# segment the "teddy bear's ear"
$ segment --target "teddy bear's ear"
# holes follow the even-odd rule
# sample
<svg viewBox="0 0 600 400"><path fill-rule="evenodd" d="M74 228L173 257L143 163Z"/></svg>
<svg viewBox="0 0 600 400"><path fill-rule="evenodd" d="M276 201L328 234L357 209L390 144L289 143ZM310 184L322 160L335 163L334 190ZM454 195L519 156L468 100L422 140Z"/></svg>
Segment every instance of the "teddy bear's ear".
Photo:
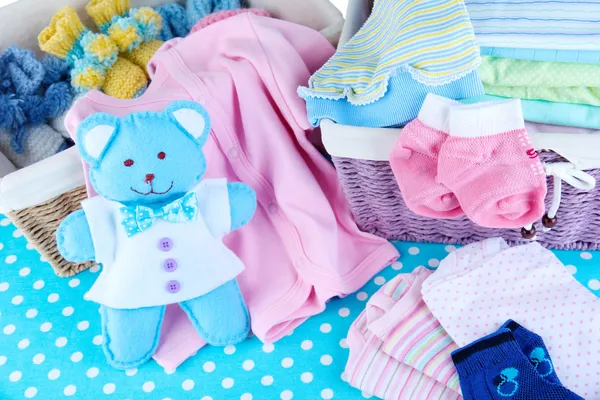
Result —
<svg viewBox="0 0 600 400"><path fill-rule="evenodd" d="M204 145L208 137L210 130L210 119L207 111L196 102L185 100L181 100L172 103L163 111L182 128L194 138L200 147Z"/></svg>
<svg viewBox="0 0 600 400"><path fill-rule="evenodd" d="M100 161L112 138L114 137L119 125L119 118L110 114L100 113L96 113L85 119L79 126L77 130L77 142L79 151L83 159L93 166L96 166Z"/></svg>

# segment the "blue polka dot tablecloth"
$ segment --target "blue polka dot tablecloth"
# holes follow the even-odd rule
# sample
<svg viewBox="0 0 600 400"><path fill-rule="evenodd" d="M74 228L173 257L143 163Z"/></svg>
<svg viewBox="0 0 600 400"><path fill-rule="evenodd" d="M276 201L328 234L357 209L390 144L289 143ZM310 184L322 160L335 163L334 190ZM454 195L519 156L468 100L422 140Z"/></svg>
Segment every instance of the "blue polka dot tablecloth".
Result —
<svg viewBox="0 0 600 400"><path fill-rule="evenodd" d="M278 400L361 399L370 397L346 384L341 377L348 354L345 338L350 325L364 307L367 300L382 285L397 274L410 271L420 264L433 268L455 247L434 244L396 243L402 255L399 260L376 276L358 292L345 298L330 301L325 312L310 319L286 337L274 344L264 344L253 337L235 346L204 348L175 370L165 370L152 361L137 369L122 371L112 369L106 363L101 348L102 338L97 304L83 300L83 296L98 276L98 269L94 268L71 278L59 278L12 224L0 216L0 400L36 399L45 400L65 399L172 400L184 399L205 400ZM600 294L600 253L558 251L557 255L580 282L596 294Z"/></svg>

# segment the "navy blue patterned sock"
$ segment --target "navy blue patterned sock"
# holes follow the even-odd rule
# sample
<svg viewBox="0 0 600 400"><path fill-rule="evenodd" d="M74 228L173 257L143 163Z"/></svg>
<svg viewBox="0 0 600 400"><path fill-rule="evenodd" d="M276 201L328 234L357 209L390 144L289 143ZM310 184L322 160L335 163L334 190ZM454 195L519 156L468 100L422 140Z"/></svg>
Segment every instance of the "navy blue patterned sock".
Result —
<svg viewBox="0 0 600 400"><path fill-rule="evenodd" d="M519 346L523 352L543 379L551 383L562 384L555 372L554 367L549 354L541 337L512 320L508 320L500 329L509 329L513 334Z"/></svg>
<svg viewBox="0 0 600 400"><path fill-rule="evenodd" d="M511 331L507 329L502 329L453 352L452 357L459 376L462 393L465 400L585 400L561 385L548 382L543 379L522 351Z"/></svg>

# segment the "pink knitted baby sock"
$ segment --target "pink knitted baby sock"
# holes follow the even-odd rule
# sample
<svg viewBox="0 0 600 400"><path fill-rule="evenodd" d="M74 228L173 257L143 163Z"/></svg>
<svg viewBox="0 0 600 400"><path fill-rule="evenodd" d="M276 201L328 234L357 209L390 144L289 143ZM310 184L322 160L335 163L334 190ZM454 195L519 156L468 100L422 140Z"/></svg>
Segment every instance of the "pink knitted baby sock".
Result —
<svg viewBox="0 0 600 400"><path fill-rule="evenodd" d="M266 11L261 9L245 8L240 9L230 10L223 10L212 13L207 15L196 23L191 29L189 33L193 33L215 23L240 14L245 13L251 13L258 16L270 17L270 14Z"/></svg>
<svg viewBox="0 0 600 400"><path fill-rule="evenodd" d="M428 94L417 118L404 127L396 145L390 155L390 164L399 186L406 205L410 210L420 215L436 218L453 218L464 214L455 195L444 185L436 181L438 169L438 155L440 148L448 136L448 117L451 109L456 103L451 100L432 94Z"/></svg>
<svg viewBox="0 0 600 400"><path fill-rule="evenodd" d="M440 152L438 169L440 181L454 192L467 216L474 222L484 227L499 228L519 228L534 222L544 215L546 188L545 172L536 152L532 147L525 129L520 101L516 99L499 102L492 102L453 107L450 112L449 121L449 135Z"/></svg>

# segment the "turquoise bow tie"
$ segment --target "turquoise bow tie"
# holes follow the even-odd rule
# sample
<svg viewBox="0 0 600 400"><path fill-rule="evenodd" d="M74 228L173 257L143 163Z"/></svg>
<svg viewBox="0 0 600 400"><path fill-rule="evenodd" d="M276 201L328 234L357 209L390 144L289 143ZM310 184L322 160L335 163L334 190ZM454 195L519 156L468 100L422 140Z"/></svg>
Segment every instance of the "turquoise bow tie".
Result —
<svg viewBox="0 0 600 400"><path fill-rule="evenodd" d="M128 237L144 231L151 227L156 219L161 219L171 223L181 223L193 220L196 218L198 206L195 193L189 193L184 196L162 207L155 209L143 206L129 207L122 207L120 210L123 217L122 224Z"/></svg>

